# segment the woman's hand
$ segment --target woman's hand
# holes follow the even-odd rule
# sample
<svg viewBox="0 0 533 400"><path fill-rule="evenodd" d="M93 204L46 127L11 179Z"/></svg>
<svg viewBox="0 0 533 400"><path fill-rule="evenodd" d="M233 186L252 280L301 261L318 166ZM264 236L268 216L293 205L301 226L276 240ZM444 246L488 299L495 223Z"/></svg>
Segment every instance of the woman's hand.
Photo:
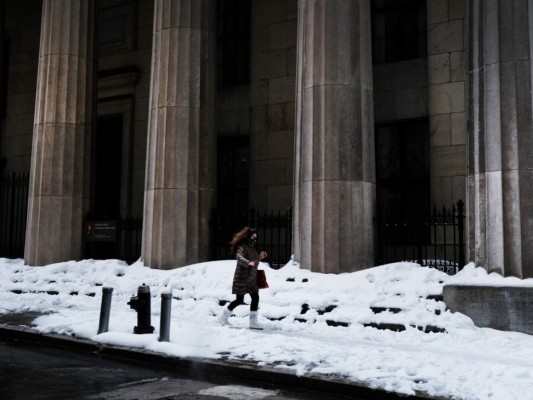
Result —
<svg viewBox="0 0 533 400"><path fill-rule="evenodd" d="M255 266L255 262L254 261L250 261L248 264L249 267L254 267Z"/></svg>
<svg viewBox="0 0 533 400"><path fill-rule="evenodd" d="M262 251L259 255L259 259L262 260L266 258L268 257L266 256L268 256L266 251Z"/></svg>

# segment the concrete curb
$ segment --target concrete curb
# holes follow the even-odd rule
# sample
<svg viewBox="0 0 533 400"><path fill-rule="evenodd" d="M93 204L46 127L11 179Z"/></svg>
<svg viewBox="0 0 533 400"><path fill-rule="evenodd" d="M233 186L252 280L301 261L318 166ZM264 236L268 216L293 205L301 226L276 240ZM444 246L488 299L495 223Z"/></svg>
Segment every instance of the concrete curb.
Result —
<svg viewBox="0 0 533 400"><path fill-rule="evenodd" d="M298 376L289 371L282 371L272 368L232 361L226 361L207 359L183 358L171 356L146 350L98 343L91 340L56 334L42 334L29 327L4 324L0 324L0 338L16 342L21 341L50 346L55 346L84 352L97 356L113 359L117 359L130 363L139 363L148 364L153 367L177 371L181 374L190 378L206 379L210 376L226 376L238 381L253 381L264 384L308 391L340 395L361 400L424 400L431 399L422 393L416 396L403 395L358 385L352 381L316 375Z"/></svg>

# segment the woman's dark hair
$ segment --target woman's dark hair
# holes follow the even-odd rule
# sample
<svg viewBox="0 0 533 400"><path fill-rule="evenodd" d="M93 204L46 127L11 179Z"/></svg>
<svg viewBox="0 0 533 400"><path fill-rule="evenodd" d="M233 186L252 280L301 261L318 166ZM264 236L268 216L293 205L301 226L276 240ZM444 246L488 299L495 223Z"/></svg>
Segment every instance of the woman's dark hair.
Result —
<svg viewBox="0 0 533 400"><path fill-rule="evenodd" d="M257 232L257 229L250 227L244 227L244 228L240 230L240 231L233 235L233 237L230 243L232 253L235 254L237 247L244 241L249 239L252 235L252 234Z"/></svg>

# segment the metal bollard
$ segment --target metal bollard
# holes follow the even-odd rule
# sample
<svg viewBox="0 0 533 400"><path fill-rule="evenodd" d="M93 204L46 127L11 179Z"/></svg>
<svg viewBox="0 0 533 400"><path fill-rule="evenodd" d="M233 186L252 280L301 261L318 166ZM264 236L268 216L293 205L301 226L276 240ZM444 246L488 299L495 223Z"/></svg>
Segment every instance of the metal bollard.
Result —
<svg viewBox="0 0 533 400"><path fill-rule="evenodd" d="M109 324L110 312L112 296L113 288L109 287L102 287L102 296L100 316L98 334L108 332L109 328Z"/></svg>
<svg viewBox="0 0 533 400"><path fill-rule="evenodd" d="M164 341L169 342L170 330L171 309L171 305L172 297L171 293L161 293L161 305L160 328L160 335L158 340L161 342Z"/></svg>
<svg viewBox="0 0 533 400"><path fill-rule="evenodd" d="M155 328L151 324L151 301L150 288L143 283L138 289L137 297L132 296L127 304L133 309L137 311L137 326L134 327L134 333L137 334L153 333Z"/></svg>

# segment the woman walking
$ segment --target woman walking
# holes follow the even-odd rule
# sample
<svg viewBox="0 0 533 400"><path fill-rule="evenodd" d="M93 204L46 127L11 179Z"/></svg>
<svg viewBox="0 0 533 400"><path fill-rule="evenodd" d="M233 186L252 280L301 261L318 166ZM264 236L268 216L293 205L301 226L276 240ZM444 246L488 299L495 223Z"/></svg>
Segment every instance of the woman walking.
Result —
<svg viewBox="0 0 533 400"><path fill-rule="evenodd" d="M237 263L233 280L232 293L236 295L236 299L229 304L218 318L219 322L223 325L229 325L228 319L234 309L238 306L244 304L244 298L245 294L250 294L251 298L249 326L252 329L264 329L257 321L258 316L257 312L259 303L259 298L257 282L257 268L260 261L267 257L267 253L263 251L259 254L255 248L257 240L257 230L249 227L245 227L234 235L231 244L232 253L236 255Z"/></svg>

